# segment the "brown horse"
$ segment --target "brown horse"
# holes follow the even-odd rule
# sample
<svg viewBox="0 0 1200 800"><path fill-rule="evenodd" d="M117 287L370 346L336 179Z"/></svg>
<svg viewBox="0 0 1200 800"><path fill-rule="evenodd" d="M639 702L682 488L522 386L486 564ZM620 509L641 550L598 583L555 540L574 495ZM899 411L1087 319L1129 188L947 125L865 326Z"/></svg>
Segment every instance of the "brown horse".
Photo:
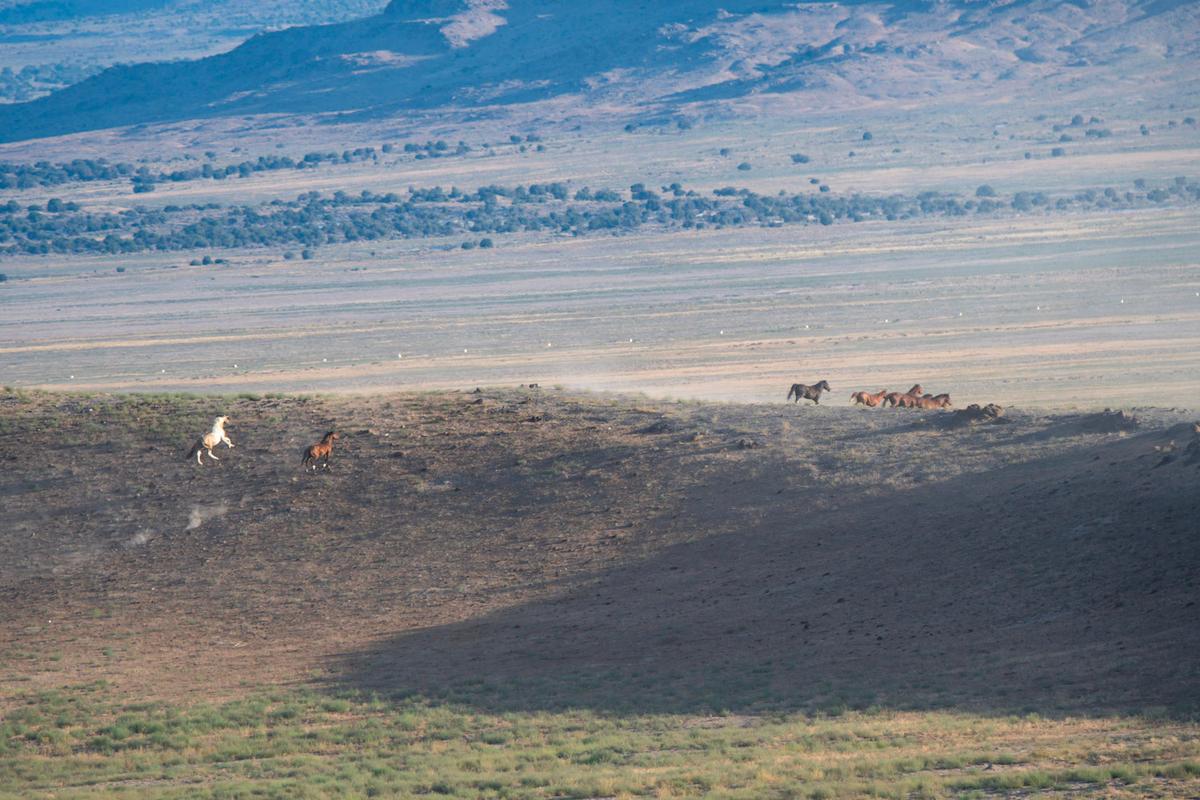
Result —
<svg viewBox="0 0 1200 800"><path fill-rule="evenodd" d="M949 394L944 393L935 396L927 395L916 399L916 407L923 409L940 409L950 407L952 404L951 399Z"/></svg>
<svg viewBox="0 0 1200 800"><path fill-rule="evenodd" d="M870 407L875 407L879 406L887 394L887 390L884 389L875 394L871 394L865 391L861 391L853 393L850 398L853 403Z"/></svg>
<svg viewBox="0 0 1200 800"><path fill-rule="evenodd" d="M333 442L339 438L339 434L333 431L329 431L324 436L321 441L306 448L303 455L302 464L306 469L311 465L315 471L317 461L321 459L323 468L328 468L333 447Z"/></svg>
<svg viewBox="0 0 1200 800"><path fill-rule="evenodd" d="M894 407L913 407L910 401L903 400L903 398L916 398L922 396L924 392L923 388L920 384L916 384L903 394L895 392L887 394L883 400L883 405Z"/></svg>
<svg viewBox="0 0 1200 800"><path fill-rule="evenodd" d="M787 396L789 400L794 396L797 403L802 399L811 399L815 404L819 404L819 399L822 393L831 391L831 387L826 380L822 380L814 385L806 385L797 383L792 385Z"/></svg>

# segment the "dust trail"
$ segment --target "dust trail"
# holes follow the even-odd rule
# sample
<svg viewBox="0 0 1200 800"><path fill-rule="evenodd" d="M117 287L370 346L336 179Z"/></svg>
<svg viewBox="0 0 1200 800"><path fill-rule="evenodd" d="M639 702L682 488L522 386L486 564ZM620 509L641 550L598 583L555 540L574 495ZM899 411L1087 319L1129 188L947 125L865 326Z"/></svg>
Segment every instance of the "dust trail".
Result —
<svg viewBox="0 0 1200 800"><path fill-rule="evenodd" d="M132 548L137 547L147 543L157 536L151 531L147 531L143 530L136 533L125 542L125 548Z"/></svg>
<svg viewBox="0 0 1200 800"><path fill-rule="evenodd" d="M189 521L184 531L189 531L197 528L207 520L226 514L228 510L228 505L223 502L218 505L212 506L204 506L194 505L189 514Z"/></svg>

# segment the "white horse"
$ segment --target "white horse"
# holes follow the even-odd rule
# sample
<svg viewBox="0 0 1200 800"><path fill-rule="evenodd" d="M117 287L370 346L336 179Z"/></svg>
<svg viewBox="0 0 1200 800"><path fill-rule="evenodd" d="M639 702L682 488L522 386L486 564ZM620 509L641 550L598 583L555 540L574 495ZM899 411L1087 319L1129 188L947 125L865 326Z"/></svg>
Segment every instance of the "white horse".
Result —
<svg viewBox="0 0 1200 800"><path fill-rule="evenodd" d="M226 434L224 427L228 420L228 416L219 416L214 419L212 429L197 440L188 454L188 460L194 455L198 464L202 464L202 456L205 452L212 460L219 460L213 452L213 448L223 442L230 448L235 447Z"/></svg>

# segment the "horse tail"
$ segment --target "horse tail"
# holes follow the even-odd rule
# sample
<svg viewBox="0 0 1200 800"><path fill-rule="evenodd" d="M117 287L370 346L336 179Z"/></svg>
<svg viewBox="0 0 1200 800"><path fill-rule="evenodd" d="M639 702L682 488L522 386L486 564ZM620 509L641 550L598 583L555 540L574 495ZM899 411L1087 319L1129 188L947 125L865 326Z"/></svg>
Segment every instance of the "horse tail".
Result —
<svg viewBox="0 0 1200 800"><path fill-rule="evenodd" d="M790 400L795 393L798 398L799 394L797 390L797 385L793 384L789 391L786 399Z"/></svg>
<svg viewBox="0 0 1200 800"><path fill-rule="evenodd" d="M185 457L185 461L192 459L203 446L202 439L198 439L194 444Z"/></svg>

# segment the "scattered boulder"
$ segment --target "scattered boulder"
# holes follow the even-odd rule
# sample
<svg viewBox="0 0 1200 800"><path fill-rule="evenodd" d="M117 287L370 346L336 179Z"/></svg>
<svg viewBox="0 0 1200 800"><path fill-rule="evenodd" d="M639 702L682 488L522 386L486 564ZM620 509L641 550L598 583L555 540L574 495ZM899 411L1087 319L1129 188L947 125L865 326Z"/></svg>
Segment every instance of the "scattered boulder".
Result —
<svg viewBox="0 0 1200 800"><path fill-rule="evenodd" d="M1179 461L1187 465L1194 465L1200 467L1200 422L1176 426L1171 429L1170 433L1182 436L1190 436L1190 440L1181 448L1176 445L1176 441L1173 437L1166 444L1154 446L1154 451L1162 455L1155 468Z"/></svg>
<svg viewBox="0 0 1200 800"><path fill-rule="evenodd" d="M1185 464L1200 466L1200 423L1195 423L1196 433L1186 447L1182 457Z"/></svg>
<svg viewBox="0 0 1200 800"><path fill-rule="evenodd" d="M1079 420L1078 427L1081 432L1092 433L1112 433L1136 429L1139 425L1138 419L1133 415L1123 410L1104 409L1104 411L1084 416Z"/></svg>
<svg viewBox="0 0 1200 800"><path fill-rule="evenodd" d="M1006 423L1010 421L1005 418L1005 408L996 404L990 403L984 406L972 404L963 409L953 411L950 420L953 425L970 425L984 423Z"/></svg>

